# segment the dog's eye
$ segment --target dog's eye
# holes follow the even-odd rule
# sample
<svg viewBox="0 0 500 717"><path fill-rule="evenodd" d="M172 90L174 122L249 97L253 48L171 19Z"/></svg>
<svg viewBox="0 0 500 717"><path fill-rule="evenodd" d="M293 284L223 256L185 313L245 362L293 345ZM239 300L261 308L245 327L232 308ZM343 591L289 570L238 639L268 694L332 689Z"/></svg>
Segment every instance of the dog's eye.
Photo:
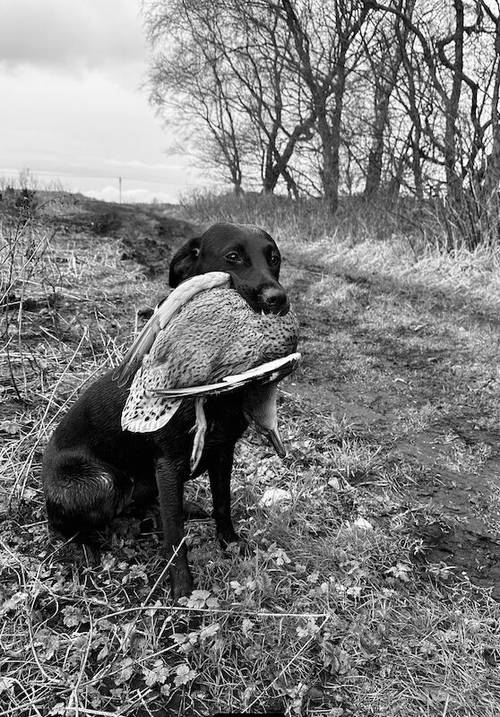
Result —
<svg viewBox="0 0 500 717"><path fill-rule="evenodd" d="M231 263L235 263L240 261L240 258L238 253L233 251L225 255L225 259Z"/></svg>
<svg viewBox="0 0 500 717"><path fill-rule="evenodd" d="M270 257L270 261L271 265L277 265L280 261L280 256L277 254L272 254Z"/></svg>

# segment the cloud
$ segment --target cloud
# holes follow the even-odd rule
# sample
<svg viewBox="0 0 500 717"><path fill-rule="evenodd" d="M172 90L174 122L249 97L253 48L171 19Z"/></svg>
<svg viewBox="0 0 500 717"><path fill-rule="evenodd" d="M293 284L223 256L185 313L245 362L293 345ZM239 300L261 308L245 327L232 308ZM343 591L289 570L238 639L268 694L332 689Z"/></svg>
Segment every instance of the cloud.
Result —
<svg viewBox="0 0 500 717"><path fill-rule="evenodd" d="M10 73L2 73L0 64L0 96L5 100L2 109L2 130L0 134L0 175L10 177L27 167L42 178L47 174L52 179L58 178L67 186L83 191L94 189L98 191L116 182L119 175L123 177L124 190L146 188L151 198L159 193L167 193L170 201L197 181L190 158L164 152L174 139L154 116L143 94L126 86L121 86L110 76L104 76L96 70L88 70L79 77L59 72L53 67L20 66Z"/></svg>
<svg viewBox="0 0 500 717"><path fill-rule="evenodd" d="M191 187L205 182L206 178L197 172L191 157L174 155L171 148L178 143L174 131L163 125L149 106L146 92L140 88L146 72L147 52L143 38L138 0L0 0L0 96L2 103L0 142L0 177L15 177L23 168L30 168L42 183L61 180L67 189L85 192L95 191L100 198L117 198L117 177L123 177L124 198L144 197L174 200Z"/></svg>
<svg viewBox="0 0 500 717"><path fill-rule="evenodd" d="M67 70L79 67L88 68L139 61L143 61L145 43L142 34L138 0L0 0L0 60L9 67L27 64L56 66Z"/></svg>
<svg viewBox="0 0 500 717"><path fill-rule="evenodd" d="M171 203L177 199L172 193L166 192L153 192L147 189L139 188L140 189L122 190L122 201L126 203L148 203L154 200L165 203ZM109 185L99 189L90 189L82 191L86 195L98 199L111 202L119 202L119 191L117 187Z"/></svg>
<svg viewBox="0 0 500 717"><path fill-rule="evenodd" d="M162 171L170 171L178 169L184 169L184 164L182 163L178 165L172 162L164 163L153 163L136 160L124 161L112 159L105 160L105 164L116 167L121 171L133 170Z"/></svg>

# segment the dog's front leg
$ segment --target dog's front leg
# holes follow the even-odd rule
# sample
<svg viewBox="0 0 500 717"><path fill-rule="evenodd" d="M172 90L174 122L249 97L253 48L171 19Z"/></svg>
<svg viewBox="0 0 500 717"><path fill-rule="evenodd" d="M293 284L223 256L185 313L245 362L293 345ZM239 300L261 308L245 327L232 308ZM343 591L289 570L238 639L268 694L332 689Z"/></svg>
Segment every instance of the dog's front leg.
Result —
<svg viewBox="0 0 500 717"><path fill-rule="evenodd" d="M193 588L193 581L187 561L187 548L183 541L184 535L183 504L183 488L184 480L188 474L188 468L178 461L173 460L164 454L157 459L156 468L156 477L159 494L160 510L163 528L165 557L171 562L169 569L172 593L174 601L183 596L189 595Z"/></svg>
<svg viewBox="0 0 500 717"><path fill-rule="evenodd" d="M230 446L223 446L217 451L210 455L207 461L213 504L213 515L215 520L218 540L224 549L231 543L239 542L240 539L233 526L231 514L231 498L230 487L233 461L234 445Z"/></svg>

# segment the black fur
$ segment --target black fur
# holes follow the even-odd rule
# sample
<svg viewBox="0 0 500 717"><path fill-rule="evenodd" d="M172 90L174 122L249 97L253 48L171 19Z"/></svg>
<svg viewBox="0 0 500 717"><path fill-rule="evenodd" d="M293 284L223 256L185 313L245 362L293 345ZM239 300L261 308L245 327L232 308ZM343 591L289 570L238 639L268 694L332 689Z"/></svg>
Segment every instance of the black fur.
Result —
<svg viewBox="0 0 500 717"><path fill-rule="evenodd" d="M135 434L121 429L120 421L129 386L121 388L114 382L111 371L106 373L85 391L59 423L45 451L42 472L49 524L67 536L78 532L84 538L107 526L126 503L143 504L159 494L166 558L171 560L170 573L174 598L188 594L193 586L184 545L178 547L184 535L183 518L183 484L190 477L189 465L193 436L191 430L195 422L193 400L185 400L166 428L151 434ZM168 282L173 288L188 277L214 270L230 272L235 288L255 311L286 313L289 305L287 295L279 283L280 257L276 244L267 233L253 226L217 223L201 236L185 243L172 258ZM208 470L213 500L213 511L219 540L223 547L238 540L231 518L230 485L234 447L247 425L241 406L242 392L208 400L205 409L208 425L204 451L196 476Z"/></svg>

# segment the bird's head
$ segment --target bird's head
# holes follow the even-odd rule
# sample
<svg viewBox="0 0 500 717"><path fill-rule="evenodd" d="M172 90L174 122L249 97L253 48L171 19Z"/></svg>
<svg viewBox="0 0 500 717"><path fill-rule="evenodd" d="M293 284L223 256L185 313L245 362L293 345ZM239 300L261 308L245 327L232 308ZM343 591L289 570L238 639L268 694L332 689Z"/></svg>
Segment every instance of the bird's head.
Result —
<svg viewBox="0 0 500 717"><path fill-rule="evenodd" d="M243 411L246 418L258 431L269 439L279 457L283 458L287 455L279 433L277 421L277 382L264 384L253 383L246 389L243 401Z"/></svg>

